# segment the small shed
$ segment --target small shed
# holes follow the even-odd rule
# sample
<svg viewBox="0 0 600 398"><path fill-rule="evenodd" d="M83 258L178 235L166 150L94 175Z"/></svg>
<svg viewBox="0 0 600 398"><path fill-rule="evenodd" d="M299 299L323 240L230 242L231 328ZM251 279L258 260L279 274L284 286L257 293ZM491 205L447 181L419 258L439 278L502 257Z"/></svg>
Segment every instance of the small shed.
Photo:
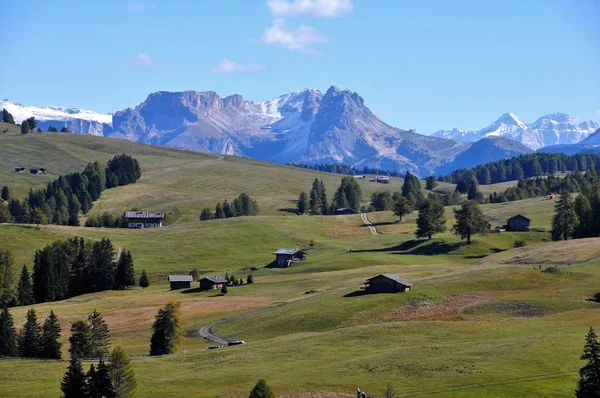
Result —
<svg viewBox="0 0 600 398"><path fill-rule="evenodd" d="M170 289L172 290L189 288L191 287L191 283L193 279L192 275L169 275L168 280L170 284Z"/></svg>
<svg viewBox="0 0 600 398"><path fill-rule="evenodd" d="M25 168L26 167L15 167L14 170L16 173L20 173L24 172Z"/></svg>
<svg viewBox="0 0 600 398"><path fill-rule="evenodd" d="M275 262L277 266L282 267L286 267L290 266L292 262L297 261L302 261L306 260L306 254L304 251L297 249L279 249L273 253L276 257Z"/></svg>
<svg viewBox="0 0 600 398"><path fill-rule="evenodd" d="M364 289L367 293L394 293L410 291L413 284L395 275L386 273L367 279Z"/></svg>
<svg viewBox="0 0 600 398"><path fill-rule="evenodd" d="M531 220L527 217L521 214L519 214L513 217L512 217L507 220L506 229L508 231L530 231L530 224Z"/></svg>
<svg viewBox="0 0 600 398"><path fill-rule="evenodd" d="M128 228L157 228L165 226L165 217L164 213L152 213L145 211L126 211L124 214L124 218Z"/></svg>
<svg viewBox="0 0 600 398"><path fill-rule="evenodd" d="M210 277L205 277L199 280L199 286L201 290L220 289L225 285L228 283L227 279L217 276L214 276Z"/></svg>
<svg viewBox="0 0 600 398"><path fill-rule="evenodd" d="M336 210L336 215L344 215L357 214L357 211L351 208L339 208L337 209Z"/></svg>
<svg viewBox="0 0 600 398"><path fill-rule="evenodd" d="M31 174L45 174L46 169L42 167L37 167L35 168L31 168L30 171Z"/></svg>

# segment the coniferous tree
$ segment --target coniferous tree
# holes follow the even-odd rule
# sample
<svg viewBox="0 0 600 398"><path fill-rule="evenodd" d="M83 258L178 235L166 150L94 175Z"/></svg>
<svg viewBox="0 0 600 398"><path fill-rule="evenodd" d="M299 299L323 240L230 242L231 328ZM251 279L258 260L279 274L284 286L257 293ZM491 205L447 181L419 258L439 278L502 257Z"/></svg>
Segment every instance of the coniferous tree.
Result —
<svg viewBox="0 0 600 398"><path fill-rule="evenodd" d="M21 123L21 134L28 134L30 131L30 127L26 120Z"/></svg>
<svg viewBox="0 0 600 398"><path fill-rule="evenodd" d="M593 328L590 327L590 329L587 335L583 353L580 359L588 362L579 371L580 376L575 393L576 398L596 398L600 397L600 346Z"/></svg>
<svg viewBox="0 0 600 398"><path fill-rule="evenodd" d="M34 300L32 285L30 276L26 265L24 265L21 274L17 290L19 305L30 305L35 303L35 298Z"/></svg>
<svg viewBox="0 0 600 398"><path fill-rule="evenodd" d="M150 355L165 355L174 353L179 343L181 334L180 329L181 324L180 307L180 303L169 302L165 307L160 309L157 314L152 329L153 333L151 338Z"/></svg>
<svg viewBox="0 0 600 398"><path fill-rule="evenodd" d="M16 356L18 352L17 345L17 335L12 316L9 312L7 307L5 306L0 314L0 356Z"/></svg>
<svg viewBox="0 0 600 398"><path fill-rule="evenodd" d="M37 321L37 316L34 309L30 309L27 313L26 321L19 335L19 345L20 355L23 357L32 358L36 358L40 356L41 336L41 328Z"/></svg>
<svg viewBox="0 0 600 398"><path fill-rule="evenodd" d="M56 132L54 133L58 132L57 128L53 126L49 126L47 131L50 132Z"/></svg>
<svg viewBox="0 0 600 398"><path fill-rule="evenodd" d="M8 207L3 205L0 205L0 223L6 223L13 222L14 220L10 211Z"/></svg>
<svg viewBox="0 0 600 398"><path fill-rule="evenodd" d="M15 124L15 122L13 116L5 109L3 109L2 114L2 121L5 123L11 124Z"/></svg>
<svg viewBox="0 0 600 398"><path fill-rule="evenodd" d="M313 215L318 215L322 214L322 208L320 190L320 186L318 181L319 180L315 178L311 189L309 194L309 198L310 210Z"/></svg>
<svg viewBox="0 0 600 398"><path fill-rule="evenodd" d="M335 208L350 208L359 211L361 204L361 198L362 194L360 186L356 180L352 177L348 176L349 177L343 177L339 186L334 195L333 202Z"/></svg>
<svg viewBox="0 0 600 398"><path fill-rule="evenodd" d="M574 236L580 237L593 236L593 231L594 227L593 222L594 220L592 207L589 198L583 193L575 197L574 206L574 211L577 217L578 222L574 232Z"/></svg>
<svg viewBox="0 0 600 398"><path fill-rule="evenodd" d="M93 335L89 324L81 320L76 320L71 327L71 335L69 338L70 347L69 352L72 358L88 358L92 357L93 345Z"/></svg>
<svg viewBox="0 0 600 398"><path fill-rule="evenodd" d="M246 283L249 284L255 283L254 282L252 274L249 274L247 278L247 279Z"/></svg>
<svg viewBox="0 0 600 398"><path fill-rule="evenodd" d="M51 310L42 327L40 354L40 358L57 359L61 359L61 349L62 343L59 341L61 329L57 318L53 311Z"/></svg>
<svg viewBox="0 0 600 398"><path fill-rule="evenodd" d="M469 200L458 209L454 209L456 223L452 228L453 231L463 239L467 238L467 244L471 244L471 234L484 233L489 230L490 224L479 207L477 202L473 200Z"/></svg>
<svg viewBox="0 0 600 398"><path fill-rule="evenodd" d="M117 346L111 351L109 358L108 367L111 383L112 391L115 398L124 398L131 397L134 393L137 386L137 383L134 372L129 359L121 347Z"/></svg>
<svg viewBox="0 0 600 398"><path fill-rule="evenodd" d="M407 199L404 197L400 196L395 202L392 208L392 210L397 217L398 217L398 221L402 221L402 218L406 215L411 213L413 209L411 205L409 204Z"/></svg>
<svg viewBox="0 0 600 398"><path fill-rule="evenodd" d="M228 291L227 285L223 285L223 287L221 289L221 295L225 295L229 292Z"/></svg>
<svg viewBox="0 0 600 398"><path fill-rule="evenodd" d="M139 286L143 288L146 288L150 286L150 283L146 272L144 268L142 271L142 273L139 279Z"/></svg>
<svg viewBox="0 0 600 398"><path fill-rule="evenodd" d="M225 218L229 218L237 216L236 215L233 208L232 207L226 199L225 199L222 206L224 215L225 215Z"/></svg>
<svg viewBox="0 0 600 398"><path fill-rule="evenodd" d="M321 214L326 215L328 214L329 210L329 206L325 186L322 180L320 180L319 183L319 192L321 207Z"/></svg>
<svg viewBox="0 0 600 398"><path fill-rule="evenodd" d="M104 237L101 241L93 243L89 268L89 275L90 291L93 292L111 289L114 285L115 269L114 256L115 258L115 250L110 240Z"/></svg>
<svg viewBox="0 0 600 398"><path fill-rule="evenodd" d="M426 189L428 190L432 190L438 185L437 180L435 175L431 175L426 178Z"/></svg>
<svg viewBox="0 0 600 398"><path fill-rule="evenodd" d="M309 208L310 204L308 199L308 195L303 191L300 195L298 200L297 203L298 214L302 214L306 213Z"/></svg>
<svg viewBox="0 0 600 398"><path fill-rule="evenodd" d="M555 207L555 214L552 221L552 240L556 241L559 240L568 240L572 235L575 228L575 215L573 203L569 193L563 193Z"/></svg>
<svg viewBox="0 0 600 398"><path fill-rule="evenodd" d="M14 274L13 265L14 263L12 255L8 250L0 250L0 306L7 306L12 305L15 299L14 284Z"/></svg>
<svg viewBox="0 0 600 398"><path fill-rule="evenodd" d="M94 309L92 313L88 315L88 321L90 326L91 340L90 356L96 358L101 358L107 355L109 351L110 339L110 334L108 326L102 317L101 314Z"/></svg>
<svg viewBox="0 0 600 398"><path fill-rule="evenodd" d="M419 212L417 220L417 228L416 235L418 238L427 237L430 241L433 234L444 232L446 229L445 224L446 220L444 216L444 206L431 199L426 199L419 208Z"/></svg>
<svg viewBox="0 0 600 398"><path fill-rule="evenodd" d="M130 251L122 251L119 257L116 268L115 279L115 288L122 290L128 287L136 285L135 284L134 268L132 256Z"/></svg>
<svg viewBox="0 0 600 398"><path fill-rule="evenodd" d="M86 377L83 371L79 357L71 357L70 364L61 384L61 388L64 398L79 398L86 397L87 389Z"/></svg>
<svg viewBox="0 0 600 398"><path fill-rule="evenodd" d="M260 379L251 391L249 395L249 398L275 398L275 395L268 385L264 379Z"/></svg>
<svg viewBox="0 0 600 398"><path fill-rule="evenodd" d="M111 398L115 396L112 386L108 365L101 358L97 367L92 364L87 375L88 383L87 394L87 398Z"/></svg>
<svg viewBox="0 0 600 398"><path fill-rule="evenodd" d="M11 199L10 194L9 188L6 186L5 185L2 189L0 197L5 201L9 201Z"/></svg>
<svg viewBox="0 0 600 398"><path fill-rule="evenodd" d="M60 132L63 133L68 133L70 132L68 128L65 126L61 128Z"/></svg>
<svg viewBox="0 0 600 398"><path fill-rule="evenodd" d="M220 219L225 218L225 215L222 208L221 203L217 203L215 213L215 217L216 219Z"/></svg>
<svg viewBox="0 0 600 398"><path fill-rule="evenodd" d="M414 175L408 171L407 171L404 177L404 181L401 189L402 195L407 198L410 193L417 198L421 192L421 187L419 179Z"/></svg>

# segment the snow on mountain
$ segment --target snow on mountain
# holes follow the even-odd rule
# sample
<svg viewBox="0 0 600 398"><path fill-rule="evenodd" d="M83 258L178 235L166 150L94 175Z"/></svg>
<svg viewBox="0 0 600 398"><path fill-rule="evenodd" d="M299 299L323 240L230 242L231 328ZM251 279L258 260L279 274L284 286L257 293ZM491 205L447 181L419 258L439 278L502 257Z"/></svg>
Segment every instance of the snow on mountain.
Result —
<svg viewBox="0 0 600 398"><path fill-rule="evenodd" d="M12 114L16 123L20 123L24 120L34 116L37 121L65 121L73 119L79 119L89 121L93 121L108 124L112 124L112 115L108 114L101 114L90 110L77 108L68 108L53 106L42 107L28 106L23 106L17 102L5 99L0 101L0 109L5 109Z"/></svg>
<svg viewBox="0 0 600 398"><path fill-rule="evenodd" d="M495 136L504 137L517 141L530 148L536 150L546 146L577 143L584 139L599 127L599 123L592 121L580 122L568 114L556 113L550 114L541 117L531 124L523 123L514 113L506 113L489 126L477 131L467 131L456 129L439 131L432 134L433 136L453 139L461 141L472 142L477 141L485 137Z"/></svg>

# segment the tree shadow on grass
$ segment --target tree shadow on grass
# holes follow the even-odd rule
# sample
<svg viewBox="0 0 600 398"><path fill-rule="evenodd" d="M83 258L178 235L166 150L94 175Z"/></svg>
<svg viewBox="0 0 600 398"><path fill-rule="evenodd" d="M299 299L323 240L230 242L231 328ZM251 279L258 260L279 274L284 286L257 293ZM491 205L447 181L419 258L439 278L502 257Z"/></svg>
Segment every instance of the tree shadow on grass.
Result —
<svg viewBox="0 0 600 398"><path fill-rule="evenodd" d="M456 243L448 243L441 241L434 241L413 239L413 240L406 241L396 246L384 248L376 249L353 250L352 253L363 252L391 252L392 254L417 255L441 255L451 253L467 243L462 242Z"/></svg>
<svg viewBox="0 0 600 398"><path fill-rule="evenodd" d="M590 298L586 299L589 301L596 302L596 303L600 303L600 292L593 294Z"/></svg>
<svg viewBox="0 0 600 398"><path fill-rule="evenodd" d="M278 208L277 210L280 212L290 213L293 214L297 215L298 213L296 208Z"/></svg>
<svg viewBox="0 0 600 398"><path fill-rule="evenodd" d="M180 291L181 295L182 294L199 293L207 290L203 289L199 288L201 287L194 287L196 288L191 288L183 290Z"/></svg>
<svg viewBox="0 0 600 398"><path fill-rule="evenodd" d="M371 223L371 224L376 227L379 226L393 225L398 223L394 221L386 221L384 222L379 222Z"/></svg>
<svg viewBox="0 0 600 398"><path fill-rule="evenodd" d="M357 297L364 296L368 294L365 290L356 290L358 291L351 292L344 295L343 297Z"/></svg>

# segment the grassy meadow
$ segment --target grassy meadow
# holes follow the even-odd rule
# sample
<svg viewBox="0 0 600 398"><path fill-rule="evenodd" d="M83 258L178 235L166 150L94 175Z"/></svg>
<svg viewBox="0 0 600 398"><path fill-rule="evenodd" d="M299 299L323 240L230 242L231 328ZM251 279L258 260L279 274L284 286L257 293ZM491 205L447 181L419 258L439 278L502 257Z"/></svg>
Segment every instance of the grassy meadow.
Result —
<svg viewBox="0 0 600 398"><path fill-rule="evenodd" d="M378 212L367 215L380 234L374 236L358 216L298 216L291 211L301 190L309 191L313 178L323 179L330 198L342 176L249 160L139 145L125 141L71 134L31 134L25 137L13 131L0 136L0 186L7 184L17 198L63 174L82 169L88 161L106 160L118 153L132 154L140 161L144 176L135 184L105 191L91 212L119 214L132 207L169 214L169 226L159 229L139 230L0 224L0 247L12 252L17 269L32 262L34 251L56 240L79 235L91 239L110 238L117 247L132 250L136 271L148 270L152 283L149 288L88 294L61 301L10 309L19 329L29 308L35 308L41 320L53 309L62 324L63 358L68 358L69 324L97 308L110 326L112 345L121 345L131 357L139 385L136 397L245 397L259 378L265 378L278 397L352 397L357 386L378 397L390 382L399 396L482 397L564 397L574 392L586 330L591 326L600 329L600 304L594 299L600 291L600 238L550 243L549 228L555 202L541 198L481 206L493 226L504 224L508 218L520 212L531 219L536 232L477 234L470 246L447 230L430 241L414 238L416 212L397 222L392 212ZM15 397L59 397L60 382L69 362L15 359L0 359L0 395ZM185 337L177 354L161 357L148 357L151 326L157 311L169 301L181 301ZM255 284L230 288L226 297L196 289L170 291L165 277L170 272L187 272L195 268L207 275L231 274L247 278L246 266L260 267L253 274ZM260 216L198 222L199 210L227 198L231 200L244 191L259 201ZM359 289L367 278L388 271L414 283L412 292L394 295L361 295ZM216 326L216 335L246 340L246 345L209 350L210 343L197 336L199 328L219 319L285 304L289 305ZM272 251L284 247L306 248L308 260L286 269L261 268L273 259ZM361 179L364 203L377 190L399 190L402 180L393 178L388 186ZM13 173L14 166L45 166L50 174L43 176ZM445 209L448 230L454 224L453 206ZM524 239L526 247L512 248L516 239ZM435 190L452 190L454 185L443 183ZM558 264L557 272L541 272Z"/></svg>

